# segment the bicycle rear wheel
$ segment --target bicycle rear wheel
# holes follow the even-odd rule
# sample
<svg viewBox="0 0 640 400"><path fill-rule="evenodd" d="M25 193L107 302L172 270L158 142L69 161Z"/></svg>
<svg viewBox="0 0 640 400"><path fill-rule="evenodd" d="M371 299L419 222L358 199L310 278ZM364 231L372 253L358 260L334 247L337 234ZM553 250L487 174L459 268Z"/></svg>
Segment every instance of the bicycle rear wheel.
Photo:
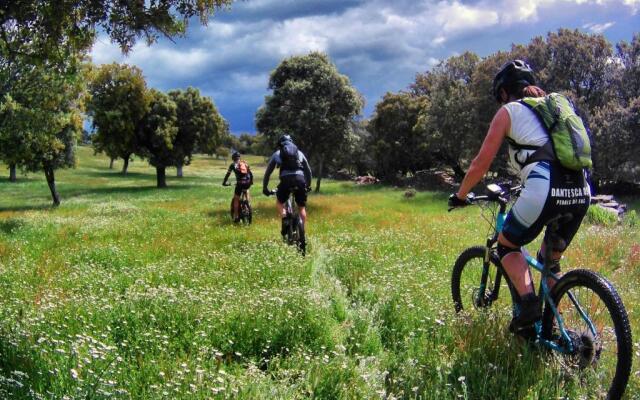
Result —
<svg viewBox="0 0 640 400"><path fill-rule="evenodd" d="M561 316L566 330L575 349L570 354L559 354L559 360L563 368L579 379L581 388L589 398L620 399L626 389L631 369L633 351L632 346L631 330L625 308L614 287L605 279L592 271L584 270L573 270L564 275L557 283L551 293L551 297ZM543 317L542 336L564 348L568 347L567 340L562 337L552 310L547 305Z"/></svg>
<svg viewBox="0 0 640 400"><path fill-rule="evenodd" d="M491 308L510 311L512 306L510 292L505 280L499 272L497 266L489 261L486 279L483 286L482 279L486 246L474 246L463 251L454 264L451 283L452 296L456 312L464 311L470 314ZM507 292L500 300L499 295L500 290Z"/></svg>
<svg viewBox="0 0 640 400"><path fill-rule="evenodd" d="M248 200L244 199L246 200L242 200L240 207L240 213L242 221L247 224L251 224L252 220L252 210Z"/></svg>
<svg viewBox="0 0 640 400"><path fill-rule="evenodd" d="M299 250L303 256L306 255L306 240L304 223L300 217L298 217L297 222L297 245Z"/></svg>

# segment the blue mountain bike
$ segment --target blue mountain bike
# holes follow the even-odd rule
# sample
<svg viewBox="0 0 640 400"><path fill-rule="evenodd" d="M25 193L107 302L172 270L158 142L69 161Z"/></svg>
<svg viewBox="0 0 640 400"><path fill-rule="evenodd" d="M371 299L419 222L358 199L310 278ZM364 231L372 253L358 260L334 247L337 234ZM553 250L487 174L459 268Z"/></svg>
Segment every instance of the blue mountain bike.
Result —
<svg viewBox="0 0 640 400"><path fill-rule="evenodd" d="M541 274L538 295L543 318L536 323L531 333L531 339L542 347L552 350L564 368L583 382L590 383L586 387L595 387L594 392L588 394L590 398L620 399L627 386L632 364L632 343L631 330L626 310L617 292L611 283L595 272L583 269L572 270L559 277L550 271L551 265L548 261L543 265L525 251L528 264ZM451 284L452 296L456 312L472 315L476 313L506 311L517 317L519 310L515 301L517 294L502 266L496 250L497 240L506 218L507 207L511 200L519 195L521 188L492 184L487 186L488 195L469 197L471 202L483 208L483 216L491 225L491 233L484 246L475 246L467 249L461 253L454 265ZM551 260L552 245L557 239L555 233L562 220L572 218L571 214L555 216L546 224L550 234L545 236L545 260ZM507 296L499 297L500 291L506 288L509 292ZM551 281L555 282L552 289L548 286Z"/></svg>

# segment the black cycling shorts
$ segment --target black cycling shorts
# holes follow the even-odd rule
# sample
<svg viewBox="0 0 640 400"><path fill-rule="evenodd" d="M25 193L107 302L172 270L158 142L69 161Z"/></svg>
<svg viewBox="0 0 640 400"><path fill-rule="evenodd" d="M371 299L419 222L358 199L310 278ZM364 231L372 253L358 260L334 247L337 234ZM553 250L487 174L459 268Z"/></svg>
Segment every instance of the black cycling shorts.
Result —
<svg viewBox="0 0 640 400"><path fill-rule="evenodd" d="M237 181L236 184L234 192L236 196L240 196L243 190L247 190L250 188L251 184L250 182L246 181Z"/></svg>
<svg viewBox="0 0 640 400"><path fill-rule="evenodd" d="M541 161L536 164L524 181L522 192L508 214L502 232L506 239L518 246L522 246L534 240L541 232L547 222L560 214L572 213L573 218L560 226L557 235L569 245L580 226L582 220L586 214L590 201L590 190L583 171L571 171L547 161Z"/></svg>
<svg viewBox="0 0 640 400"><path fill-rule="evenodd" d="M280 182L278 186L276 195L279 202L284 204L287 200L292 192L294 195L295 201L298 206L303 207L306 205L307 198L306 187L306 182L303 175L296 174L294 175L288 175L280 177Z"/></svg>

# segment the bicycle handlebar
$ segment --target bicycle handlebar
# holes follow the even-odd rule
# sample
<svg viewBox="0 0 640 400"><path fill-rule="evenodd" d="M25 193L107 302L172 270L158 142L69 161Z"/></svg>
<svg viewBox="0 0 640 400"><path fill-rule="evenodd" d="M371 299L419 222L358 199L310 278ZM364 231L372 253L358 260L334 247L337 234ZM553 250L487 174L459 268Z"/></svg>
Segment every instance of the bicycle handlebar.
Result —
<svg viewBox="0 0 640 400"><path fill-rule="evenodd" d="M477 196L470 192L467 196L467 200L470 205L483 201L494 202L500 203L503 206L507 204L512 196L518 196L522 189L521 185L512 186L509 184L490 184L485 187L490 192L486 195ZM447 211L451 211L454 209L460 207L450 207Z"/></svg>

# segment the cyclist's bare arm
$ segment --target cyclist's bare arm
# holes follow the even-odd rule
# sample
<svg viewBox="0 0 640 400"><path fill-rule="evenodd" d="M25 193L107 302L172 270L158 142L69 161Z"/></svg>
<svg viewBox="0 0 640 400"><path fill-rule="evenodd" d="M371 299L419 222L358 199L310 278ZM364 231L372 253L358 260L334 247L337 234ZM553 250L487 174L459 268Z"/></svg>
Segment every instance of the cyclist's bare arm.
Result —
<svg viewBox="0 0 640 400"><path fill-rule="evenodd" d="M457 198L464 199L471 190L485 175L492 163L504 139L509 131L511 123L508 112L503 107L497 112L492 121L487 134L478 153L472 162L463 180L457 193Z"/></svg>

